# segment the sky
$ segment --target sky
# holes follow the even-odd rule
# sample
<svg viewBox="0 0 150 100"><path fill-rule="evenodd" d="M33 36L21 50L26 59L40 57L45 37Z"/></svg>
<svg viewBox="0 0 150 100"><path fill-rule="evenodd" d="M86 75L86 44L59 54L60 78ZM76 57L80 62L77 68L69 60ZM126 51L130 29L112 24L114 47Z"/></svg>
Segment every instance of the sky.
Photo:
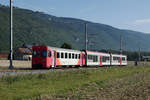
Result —
<svg viewBox="0 0 150 100"><path fill-rule="evenodd" d="M13 0L14 6L21 7L19 8L32 9L30 10L45 12L45 13L59 17L68 17L77 18L94 22L99 23L110 25L114 27L122 29L126 29L143 32L148 33L150 34L150 5L150 0ZM9 5L9 0L0 0L0 4Z"/></svg>

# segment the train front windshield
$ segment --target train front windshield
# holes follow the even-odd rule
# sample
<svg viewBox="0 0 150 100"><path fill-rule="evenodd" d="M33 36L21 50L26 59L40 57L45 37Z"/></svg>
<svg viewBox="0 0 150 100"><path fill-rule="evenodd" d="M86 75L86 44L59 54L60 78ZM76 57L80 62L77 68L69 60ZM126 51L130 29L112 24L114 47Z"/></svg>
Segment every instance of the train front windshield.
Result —
<svg viewBox="0 0 150 100"><path fill-rule="evenodd" d="M39 51L34 50L32 54L33 57L50 57L51 56L51 52L45 51L47 50Z"/></svg>

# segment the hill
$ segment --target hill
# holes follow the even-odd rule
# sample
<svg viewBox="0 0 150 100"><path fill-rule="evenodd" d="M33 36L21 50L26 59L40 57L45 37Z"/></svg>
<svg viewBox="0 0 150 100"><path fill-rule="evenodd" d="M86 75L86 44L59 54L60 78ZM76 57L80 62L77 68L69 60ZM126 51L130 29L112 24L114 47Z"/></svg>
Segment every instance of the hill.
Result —
<svg viewBox="0 0 150 100"><path fill-rule="evenodd" d="M58 17L46 14L45 13L36 11L36 12L29 10L15 7L14 10L14 46L15 48L19 47L24 43L28 44L32 44L34 43L48 45L58 47L60 47L64 42L72 44L73 48L76 49L84 49L85 39L85 23L89 24L88 25L88 33L89 43L88 48L91 50L110 49L119 50L119 46L120 36L121 34L123 38L123 49L133 51L138 50L138 44L140 40L141 44L142 51L149 51L150 49L149 43L150 41L150 35L134 31L118 29L111 26L98 23L95 23L79 19L71 18ZM0 49L1 51L8 50L9 48L9 7L1 5L0 6Z"/></svg>

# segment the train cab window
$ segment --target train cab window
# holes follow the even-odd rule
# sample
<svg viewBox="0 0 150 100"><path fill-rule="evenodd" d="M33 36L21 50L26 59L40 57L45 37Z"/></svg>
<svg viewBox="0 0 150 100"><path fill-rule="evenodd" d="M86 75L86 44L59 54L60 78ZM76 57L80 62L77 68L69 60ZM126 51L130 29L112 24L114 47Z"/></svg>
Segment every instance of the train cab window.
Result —
<svg viewBox="0 0 150 100"><path fill-rule="evenodd" d="M67 53L65 53L65 58L69 58L67 56Z"/></svg>
<svg viewBox="0 0 150 100"><path fill-rule="evenodd" d="M37 53L36 57L40 57L40 51L37 51Z"/></svg>
<svg viewBox="0 0 150 100"><path fill-rule="evenodd" d="M64 58L64 53L61 53L61 58Z"/></svg>
<svg viewBox="0 0 150 100"><path fill-rule="evenodd" d="M34 50L32 53L32 56L35 57L36 57L37 53L38 52Z"/></svg>
<svg viewBox="0 0 150 100"><path fill-rule="evenodd" d="M47 57L47 51L42 51L41 55L43 56L41 57Z"/></svg>
<svg viewBox="0 0 150 100"><path fill-rule="evenodd" d="M75 59L78 59L78 55L76 53L75 55Z"/></svg>
<svg viewBox="0 0 150 100"><path fill-rule="evenodd" d="M72 59L74 59L74 54L72 54Z"/></svg>
<svg viewBox="0 0 150 100"><path fill-rule="evenodd" d="M32 54L33 57L40 57L40 51L36 51L34 50Z"/></svg>
<svg viewBox="0 0 150 100"><path fill-rule="evenodd" d="M69 53L69 59L71 59L71 53Z"/></svg>
<svg viewBox="0 0 150 100"><path fill-rule="evenodd" d="M60 58L60 54L61 53L57 52L57 58Z"/></svg>

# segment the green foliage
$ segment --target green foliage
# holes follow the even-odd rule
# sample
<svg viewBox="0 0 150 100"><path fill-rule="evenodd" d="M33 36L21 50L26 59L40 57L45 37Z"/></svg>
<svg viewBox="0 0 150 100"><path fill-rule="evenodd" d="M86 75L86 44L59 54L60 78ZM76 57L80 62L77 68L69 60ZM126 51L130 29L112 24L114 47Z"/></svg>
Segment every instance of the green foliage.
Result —
<svg viewBox="0 0 150 100"><path fill-rule="evenodd" d="M72 90L70 91L75 91L78 89L88 85L89 83L93 83L93 82L97 84L101 87L105 87L107 83L107 80L112 80L128 76L133 76L134 74L145 73L149 72L150 70L150 68L148 67L105 67L103 68L91 69L63 72L52 72L45 74L38 74L32 75L34 74L28 75L10 76L6 76L0 79L1 84L0 85L0 99L5 100L19 100L27 98L37 97L37 99L40 99L42 94L47 94L51 95L52 94L56 95L59 94L66 95L67 91Z"/></svg>
<svg viewBox="0 0 150 100"><path fill-rule="evenodd" d="M61 48L72 49L72 45L67 43L63 43L65 44L62 44Z"/></svg>

